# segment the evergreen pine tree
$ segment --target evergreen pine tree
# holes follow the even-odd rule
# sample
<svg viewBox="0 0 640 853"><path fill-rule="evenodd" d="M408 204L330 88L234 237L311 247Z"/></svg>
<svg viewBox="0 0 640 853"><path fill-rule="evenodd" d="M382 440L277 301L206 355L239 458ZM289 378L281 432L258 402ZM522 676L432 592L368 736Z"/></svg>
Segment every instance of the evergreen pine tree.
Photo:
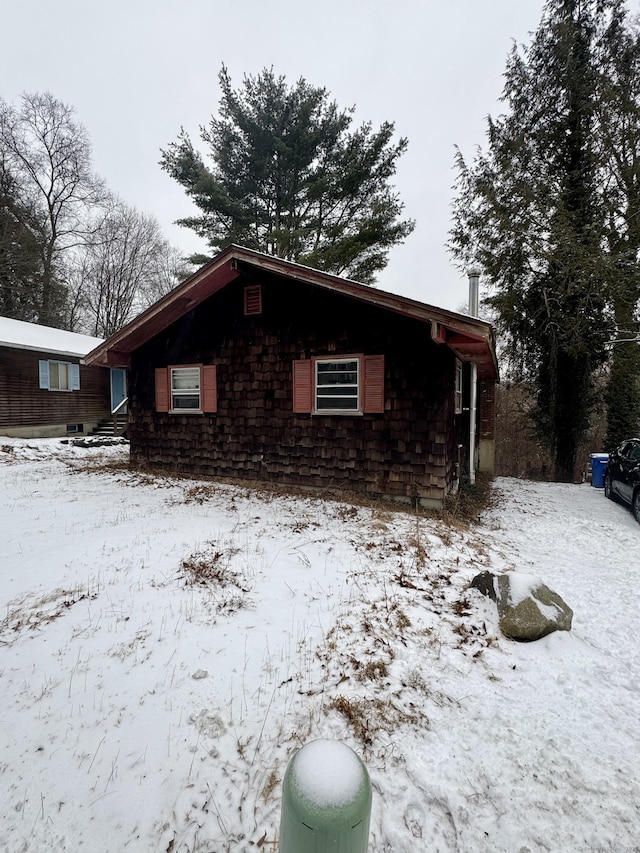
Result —
<svg viewBox="0 0 640 853"><path fill-rule="evenodd" d="M242 88L235 92L225 66L218 75L222 92L218 117L212 117L208 126L201 129L201 140L207 145L212 164L209 168L185 132L162 153L161 166L184 187L199 209L201 215L178 220L205 239L214 251L233 242L367 283L386 265L389 249L410 235L415 223L399 219L403 206L389 181L395 172L397 161L408 145L406 138L393 143L394 124L386 122L376 132L368 122L351 132L352 110L340 110L325 89L312 86L302 79L292 86L266 68L257 76L245 76Z"/></svg>
<svg viewBox="0 0 640 853"><path fill-rule="evenodd" d="M16 198L15 183L7 171L0 164L0 316L31 322L37 319L37 296L42 269L41 264L42 244L39 238L39 229L29 213Z"/></svg>

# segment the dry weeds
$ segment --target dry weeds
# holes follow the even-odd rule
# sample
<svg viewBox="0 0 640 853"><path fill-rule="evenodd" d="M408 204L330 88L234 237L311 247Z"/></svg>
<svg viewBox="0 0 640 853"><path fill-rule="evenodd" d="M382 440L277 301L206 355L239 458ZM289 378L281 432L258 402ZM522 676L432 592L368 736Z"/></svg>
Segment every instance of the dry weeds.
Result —
<svg viewBox="0 0 640 853"><path fill-rule="evenodd" d="M418 710L407 711L396 706L391 699L371 698L362 699L338 695L331 700L329 708L336 711L344 718L351 728L356 739L362 744L363 748L371 747L380 730L390 733L394 732L398 726L410 724L426 726L426 717Z"/></svg>
<svg viewBox="0 0 640 853"><path fill-rule="evenodd" d="M6 635L17 635L22 629L35 630L59 618L78 602L97 599L97 592L87 589L76 588L72 590L57 589L37 598L30 595L25 596L21 599L10 602L7 608L7 614L0 622L0 642L7 644L13 640L7 639Z"/></svg>

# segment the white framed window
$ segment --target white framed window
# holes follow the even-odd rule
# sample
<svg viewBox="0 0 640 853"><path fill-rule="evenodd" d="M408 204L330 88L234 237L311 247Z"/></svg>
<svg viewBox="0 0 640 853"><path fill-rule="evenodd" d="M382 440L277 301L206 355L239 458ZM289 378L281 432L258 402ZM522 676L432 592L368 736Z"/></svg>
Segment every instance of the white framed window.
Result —
<svg viewBox="0 0 640 853"><path fill-rule="evenodd" d="M177 414L200 414L217 412L217 365L196 365L192 364L155 368L155 411Z"/></svg>
<svg viewBox="0 0 640 853"><path fill-rule="evenodd" d="M346 416L378 413L382 414L385 410L385 355L346 354L333 358L325 356L294 360L292 373L293 395L293 413L298 414L325 415L342 415Z"/></svg>
<svg viewBox="0 0 640 853"><path fill-rule="evenodd" d="M347 358L345 359L315 359L315 412L360 412L360 358Z"/></svg>
<svg viewBox="0 0 640 853"><path fill-rule="evenodd" d="M78 364L56 360L39 360L39 388L51 391L73 391L80 390L80 369Z"/></svg>
<svg viewBox="0 0 640 853"><path fill-rule="evenodd" d="M456 358L455 369L455 389L454 393L455 403L455 414L460 414L463 409L463 375L462 362Z"/></svg>
<svg viewBox="0 0 640 853"><path fill-rule="evenodd" d="M171 410L176 411L190 412L201 411L201 372L199 366L193 367L175 367L170 369L171 395Z"/></svg>

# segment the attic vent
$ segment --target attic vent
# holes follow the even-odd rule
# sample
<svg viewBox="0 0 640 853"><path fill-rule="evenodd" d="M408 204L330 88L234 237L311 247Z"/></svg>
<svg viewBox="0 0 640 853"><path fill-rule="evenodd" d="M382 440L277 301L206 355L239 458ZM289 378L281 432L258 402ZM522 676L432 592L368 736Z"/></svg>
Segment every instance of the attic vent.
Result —
<svg viewBox="0 0 640 853"><path fill-rule="evenodd" d="M262 300L261 285L255 285L253 286L248 286L244 288L244 314L247 315L262 314Z"/></svg>

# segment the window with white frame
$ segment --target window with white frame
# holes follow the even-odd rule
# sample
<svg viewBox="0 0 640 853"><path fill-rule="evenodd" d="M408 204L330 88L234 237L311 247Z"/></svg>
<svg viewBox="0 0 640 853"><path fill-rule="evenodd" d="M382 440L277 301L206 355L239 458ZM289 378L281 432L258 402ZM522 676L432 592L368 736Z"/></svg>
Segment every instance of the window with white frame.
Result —
<svg viewBox="0 0 640 853"><path fill-rule="evenodd" d="M315 410L319 412L330 411L352 411L356 412L360 410L360 359L347 359L315 360Z"/></svg>
<svg viewBox="0 0 640 853"><path fill-rule="evenodd" d="M155 368L155 411L162 412L184 414L217 413L217 370L216 365L191 364Z"/></svg>
<svg viewBox="0 0 640 853"><path fill-rule="evenodd" d="M173 411L201 411L201 376L200 367L171 368L171 407Z"/></svg>
<svg viewBox="0 0 640 853"><path fill-rule="evenodd" d="M385 355L346 354L341 357L332 357L325 356L294 360L292 373L293 395L293 412L297 414L328 415L342 415L347 416L380 413L385 412Z"/></svg>
<svg viewBox="0 0 640 853"><path fill-rule="evenodd" d="M75 391L80 389L80 369L78 364L56 360L39 360L39 388L51 391Z"/></svg>

